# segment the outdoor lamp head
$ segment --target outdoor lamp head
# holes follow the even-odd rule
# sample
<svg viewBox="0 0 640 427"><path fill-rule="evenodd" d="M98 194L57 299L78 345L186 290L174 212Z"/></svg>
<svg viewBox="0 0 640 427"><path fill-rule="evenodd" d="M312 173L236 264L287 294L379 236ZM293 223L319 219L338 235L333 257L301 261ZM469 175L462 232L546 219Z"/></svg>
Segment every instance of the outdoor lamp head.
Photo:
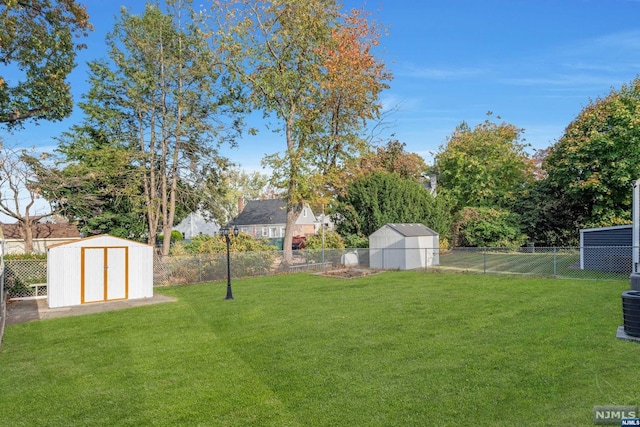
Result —
<svg viewBox="0 0 640 427"><path fill-rule="evenodd" d="M234 226L233 230L233 234L236 238L237 237L239 233L239 228L238 230L237 226Z"/></svg>
<svg viewBox="0 0 640 427"><path fill-rule="evenodd" d="M228 236L229 234L229 229L225 227L220 229L220 233L224 236Z"/></svg>

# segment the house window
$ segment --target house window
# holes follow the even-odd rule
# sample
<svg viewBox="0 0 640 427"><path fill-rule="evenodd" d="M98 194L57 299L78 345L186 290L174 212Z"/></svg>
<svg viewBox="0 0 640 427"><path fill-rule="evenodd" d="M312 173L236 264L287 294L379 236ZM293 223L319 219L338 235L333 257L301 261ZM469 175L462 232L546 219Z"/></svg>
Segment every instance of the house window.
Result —
<svg viewBox="0 0 640 427"><path fill-rule="evenodd" d="M304 208L303 211L303 217L304 217L306 218L308 214L307 213L307 208Z"/></svg>
<svg viewBox="0 0 640 427"><path fill-rule="evenodd" d="M286 228L282 227L280 229L280 236L278 237L284 237L285 233L285 229Z"/></svg>
<svg viewBox="0 0 640 427"><path fill-rule="evenodd" d="M268 228L266 227L262 227L262 236L264 237L268 237Z"/></svg>
<svg viewBox="0 0 640 427"><path fill-rule="evenodd" d="M270 237L274 238L279 236L277 234L277 229L276 227L272 227L270 230Z"/></svg>

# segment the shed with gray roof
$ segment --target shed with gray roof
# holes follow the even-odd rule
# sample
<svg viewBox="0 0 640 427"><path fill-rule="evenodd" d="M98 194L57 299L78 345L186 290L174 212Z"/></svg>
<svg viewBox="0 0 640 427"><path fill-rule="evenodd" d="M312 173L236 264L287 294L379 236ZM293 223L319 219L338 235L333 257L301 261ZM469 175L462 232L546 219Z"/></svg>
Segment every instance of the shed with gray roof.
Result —
<svg viewBox="0 0 640 427"><path fill-rule="evenodd" d="M439 264L439 234L424 225L415 223L413 224L386 224L377 230L369 236L369 244L370 268L407 270L424 268Z"/></svg>

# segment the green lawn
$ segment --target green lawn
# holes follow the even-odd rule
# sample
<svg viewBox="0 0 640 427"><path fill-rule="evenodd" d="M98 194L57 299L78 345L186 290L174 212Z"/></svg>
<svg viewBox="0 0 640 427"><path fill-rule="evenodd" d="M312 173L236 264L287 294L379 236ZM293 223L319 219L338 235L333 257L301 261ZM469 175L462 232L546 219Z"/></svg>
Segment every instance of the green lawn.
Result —
<svg viewBox="0 0 640 427"><path fill-rule="evenodd" d="M628 282L601 282L406 272L390 272L358 279L343 280L300 274L233 281L235 301L224 301L225 282L156 290L177 297L180 301L120 311L7 326L0 359L0 426L140 426L145 425L290 426L593 426L593 405L634 405L640 403L640 344L615 339L616 329L622 322L621 292L629 287Z"/></svg>

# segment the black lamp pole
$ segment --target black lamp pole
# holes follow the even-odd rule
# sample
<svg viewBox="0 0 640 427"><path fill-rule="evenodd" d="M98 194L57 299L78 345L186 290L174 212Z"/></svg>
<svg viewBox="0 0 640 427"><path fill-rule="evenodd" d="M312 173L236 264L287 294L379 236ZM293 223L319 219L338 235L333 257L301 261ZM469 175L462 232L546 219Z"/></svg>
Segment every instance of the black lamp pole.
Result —
<svg viewBox="0 0 640 427"><path fill-rule="evenodd" d="M220 229L221 234L225 236L226 243L227 257L227 291L226 295L225 300L234 300L232 293L231 282L230 257L230 234L231 230L226 227ZM238 235L239 231L237 227L234 227L232 231L234 236Z"/></svg>

